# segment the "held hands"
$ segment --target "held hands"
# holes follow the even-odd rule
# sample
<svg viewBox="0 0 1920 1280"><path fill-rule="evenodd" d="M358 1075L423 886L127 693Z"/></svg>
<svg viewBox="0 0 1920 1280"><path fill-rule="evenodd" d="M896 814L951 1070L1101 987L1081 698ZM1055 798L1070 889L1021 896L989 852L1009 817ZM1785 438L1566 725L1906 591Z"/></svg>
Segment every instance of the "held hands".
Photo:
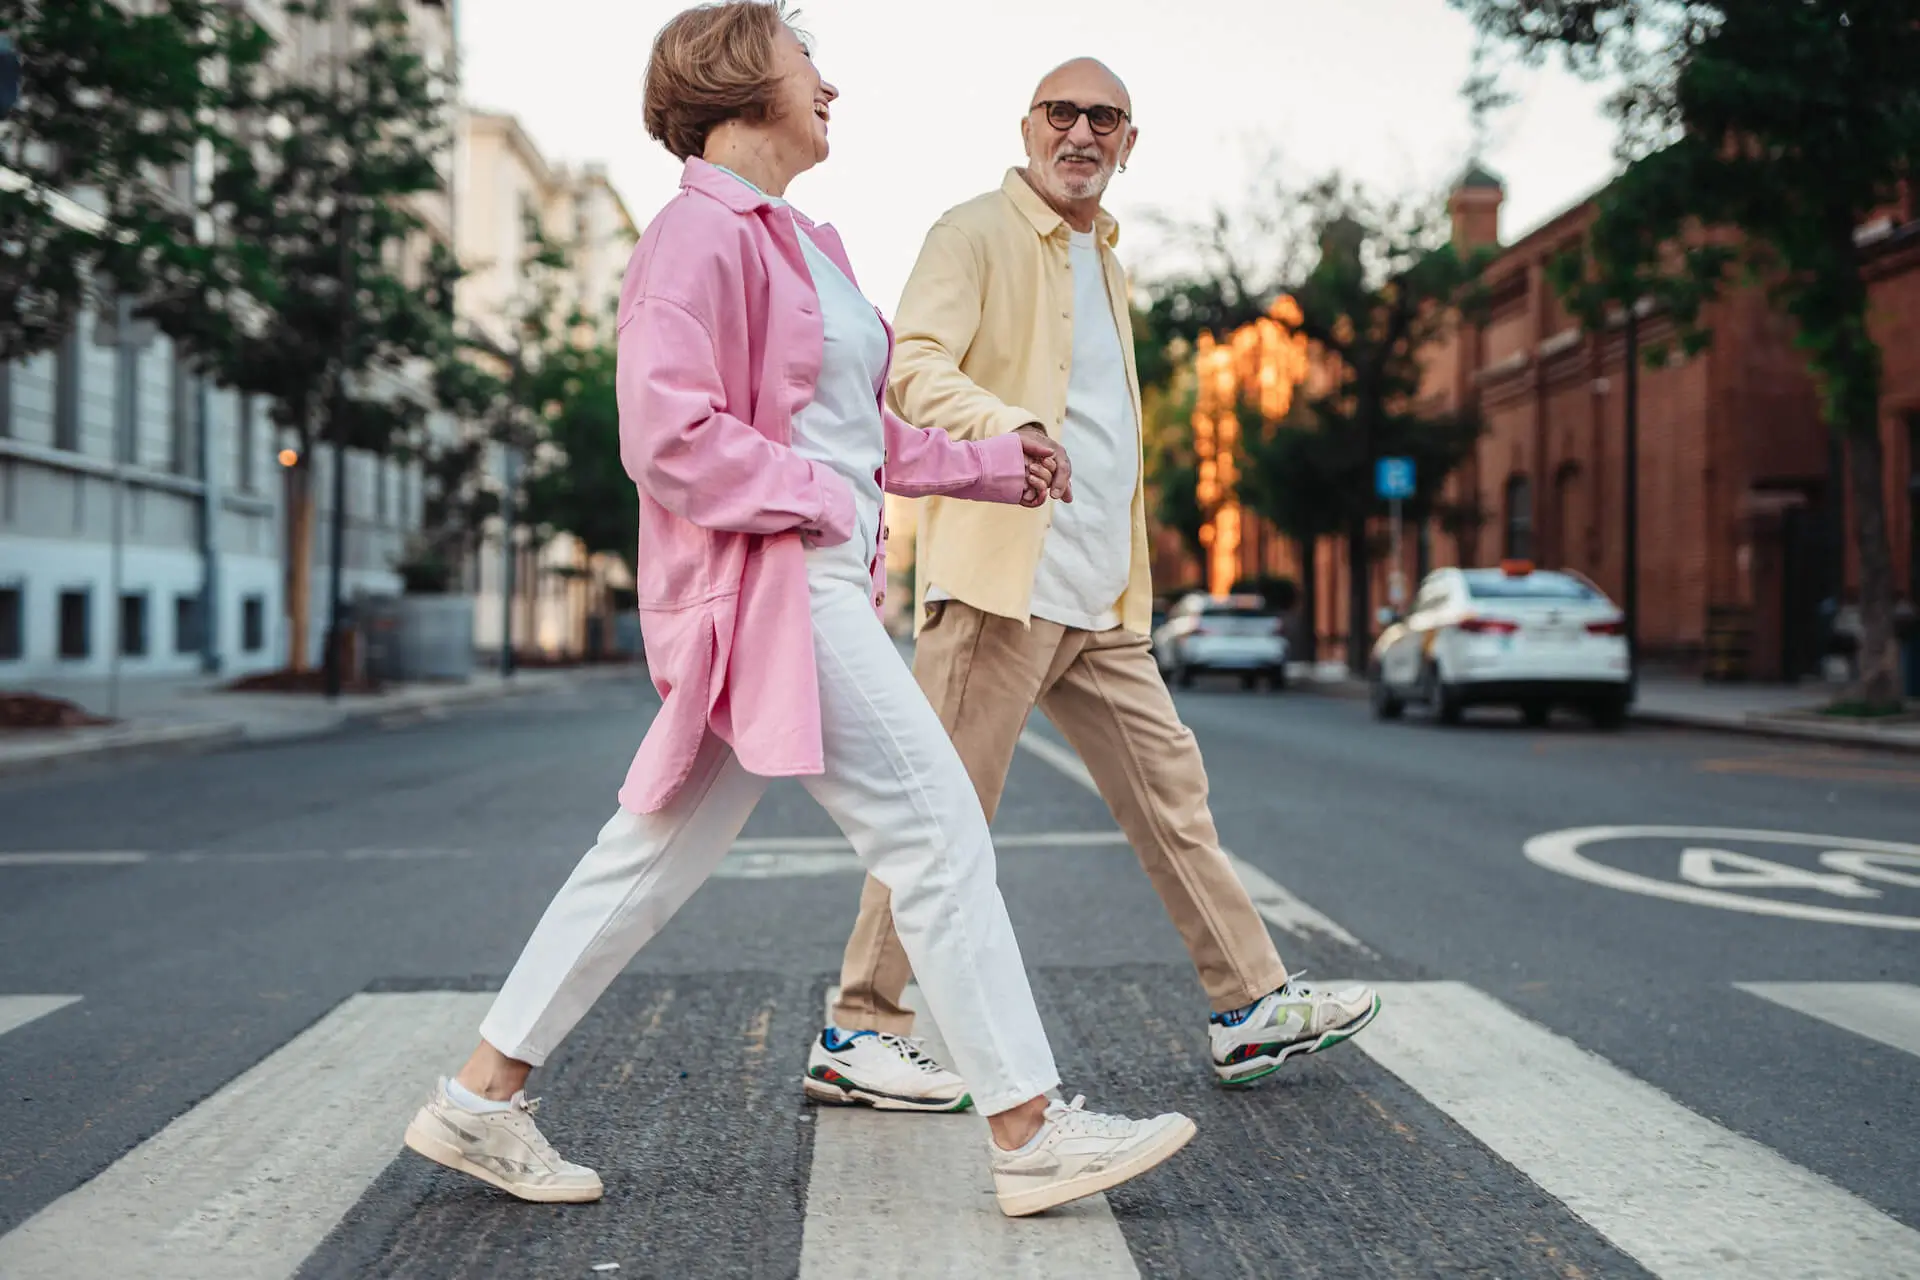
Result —
<svg viewBox="0 0 1920 1280"><path fill-rule="evenodd" d="M1058 442L1049 438L1037 423L1018 428L1027 461L1026 490L1019 505L1030 508L1041 506L1049 496L1061 501L1072 502L1071 464L1066 451Z"/></svg>

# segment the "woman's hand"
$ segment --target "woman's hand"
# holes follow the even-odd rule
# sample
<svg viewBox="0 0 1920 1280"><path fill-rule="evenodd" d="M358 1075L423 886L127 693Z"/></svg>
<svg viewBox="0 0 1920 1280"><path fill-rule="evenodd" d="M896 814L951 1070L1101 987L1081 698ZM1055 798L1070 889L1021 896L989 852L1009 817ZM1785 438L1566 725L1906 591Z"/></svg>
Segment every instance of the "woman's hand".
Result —
<svg viewBox="0 0 1920 1280"><path fill-rule="evenodd" d="M1050 496L1062 501L1072 502L1069 460L1064 449L1036 424L1018 430L1027 462L1026 488L1019 505L1030 508L1039 507Z"/></svg>

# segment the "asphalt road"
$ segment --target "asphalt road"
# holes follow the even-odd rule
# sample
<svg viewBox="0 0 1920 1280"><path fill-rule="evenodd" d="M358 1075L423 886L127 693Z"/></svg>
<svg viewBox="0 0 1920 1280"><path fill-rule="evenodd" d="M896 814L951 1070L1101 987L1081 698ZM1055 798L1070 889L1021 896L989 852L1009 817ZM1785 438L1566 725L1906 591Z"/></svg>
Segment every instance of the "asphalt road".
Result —
<svg viewBox="0 0 1920 1280"><path fill-rule="evenodd" d="M776 784L730 858L536 1079L549 1135L606 1177L607 1200L575 1210L513 1204L399 1151L399 1125L438 1072L450 1069L545 902L597 830L654 703L647 691L601 683L404 728L191 758L79 769L0 783L0 1277L577 1276L819 1275L933 1275L1920 1276L1920 762L1669 730L1526 729L1492 715L1451 731L1419 719L1376 725L1355 700L1203 688L1179 699L1207 757L1222 840L1242 859L1290 966L1384 984L1386 1011L1356 1043L1297 1063L1258 1090L1222 1092L1204 1064L1204 1004L1176 935L1101 804L1042 742L1018 757L999 819L1001 880L1067 1083L1100 1108L1193 1114L1201 1136L1166 1169L1057 1219L1009 1225L982 1207L983 1161L943 1160L977 1137L970 1118L819 1115L797 1085L860 885L828 822L794 784Z"/></svg>

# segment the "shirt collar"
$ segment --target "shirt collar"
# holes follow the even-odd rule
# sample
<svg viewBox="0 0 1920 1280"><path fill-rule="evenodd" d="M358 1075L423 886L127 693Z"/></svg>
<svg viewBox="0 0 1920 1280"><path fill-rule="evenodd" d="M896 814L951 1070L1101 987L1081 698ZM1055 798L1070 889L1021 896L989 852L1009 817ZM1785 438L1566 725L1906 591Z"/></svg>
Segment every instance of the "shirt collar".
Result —
<svg viewBox="0 0 1920 1280"><path fill-rule="evenodd" d="M695 156L687 158L681 181L681 187L710 197L735 213L745 214L768 208L787 208L802 226L811 229L815 224L786 201L770 196L739 174Z"/></svg>
<svg viewBox="0 0 1920 1280"><path fill-rule="evenodd" d="M1027 181L1020 166L1009 169L1003 181L1002 190L1042 237L1050 237L1066 224L1064 218L1037 193ZM1093 233L1097 241L1110 249L1117 244L1119 232L1118 221L1102 207L1097 214Z"/></svg>

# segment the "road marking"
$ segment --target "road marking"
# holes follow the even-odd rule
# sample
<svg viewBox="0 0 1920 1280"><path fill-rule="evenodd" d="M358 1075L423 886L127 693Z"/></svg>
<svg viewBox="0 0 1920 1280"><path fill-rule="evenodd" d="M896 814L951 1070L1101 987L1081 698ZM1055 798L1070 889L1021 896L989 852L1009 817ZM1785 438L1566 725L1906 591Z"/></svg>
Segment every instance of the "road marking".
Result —
<svg viewBox="0 0 1920 1280"><path fill-rule="evenodd" d="M766 879L864 873L864 867L843 837L813 837L809 838L755 838L736 840L713 874L718 879ZM992 837L996 850L1069 848L1128 847L1125 835L1119 832L1080 832L1011 833Z"/></svg>
<svg viewBox="0 0 1920 1280"><path fill-rule="evenodd" d="M79 1001L80 996L48 995L0 995L0 1035L4 1035L38 1019Z"/></svg>
<svg viewBox="0 0 1920 1280"><path fill-rule="evenodd" d="M359 993L87 1183L57 1200L0 1240L0 1276L138 1276L145 1280L273 1280L291 1276L401 1149L401 1133L435 1078L470 1051L491 992Z"/></svg>
<svg viewBox="0 0 1920 1280"><path fill-rule="evenodd" d="M131 851L47 851L43 852L26 852L0 853L0 867L54 866L71 865L130 865L148 861L151 855L145 852Z"/></svg>
<svg viewBox="0 0 1920 1280"><path fill-rule="evenodd" d="M1303 901L1270 876L1223 846L1223 850L1260 915L1273 925L1297 937L1310 939L1316 935L1336 941L1365 955L1377 957L1377 953L1336 922ZM1023 732L1018 744L1098 796L1098 787L1082 761L1071 749L1029 730Z"/></svg>
<svg viewBox="0 0 1920 1280"><path fill-rule="evenodd" d="M1810 982L1806 983L1736 983L1739 989L1799 1013L1920 1058L1920 986L1890 982Z"/></svg>
<svg viewBox="0 0 1920 1280"><path fill-rule="evenodd" d="M1920 855L1920 846L1847 837L1756 830L1669 826L1604 826L1556 831L1530 837L1522 848L1528 860L1543 868L1608 888L1697 905L1800 920L1902 930L1920 930L1920 917L1854 911L1837 907L1755 897L1692 885L1663 881L1589 860L1581 851L1585 845L1626 839L1725 840L1904 856Z"/></svg>
<svg viewBox="0 0 1920 1280"><path fill-rule="evenodd" d="M1728 775L1765 775L1801 780L1863 782L1880 782L1908 786L1920 786L1920 770L1878 767L1862 764L1849 764L1839 760L1826 761L1819 759L1804 760L1774 757L1734 757L1700 760L1695 766L1698 771Z"/></svg>
<svg viewBox="0 0 1920 1280"><path fill-rule="evenodd" d="M993 1195L986 1120L973 1112L957 1115L888 1115L863 1108L814 1106L816 1128L799 1272L801 1280L890 1280L909 1275L985 1276L1042 1280L1071 1275L1076 1280L1138 1280L1139 1273L1104 1195L1090 1197L1034 1218L1010 1219L1001 1214ZM916 985L909 985L903 1002L917 1013L915 1029L935 1055L947 1061L947 1049ZM838 991L828 990L827 1020Z"/></svg>
<svg viewBox="0 0 1920 1280"><path fill-rule="evenodd" d="M1920 1255L1920 1233L1757 1142L1713 1124L1649 1085L1460 982L1379 983L1388 1013L1352 1042L1656 1275L1704 1280L1798 1280L1806 1276L1910 1276Z"/></svg>

